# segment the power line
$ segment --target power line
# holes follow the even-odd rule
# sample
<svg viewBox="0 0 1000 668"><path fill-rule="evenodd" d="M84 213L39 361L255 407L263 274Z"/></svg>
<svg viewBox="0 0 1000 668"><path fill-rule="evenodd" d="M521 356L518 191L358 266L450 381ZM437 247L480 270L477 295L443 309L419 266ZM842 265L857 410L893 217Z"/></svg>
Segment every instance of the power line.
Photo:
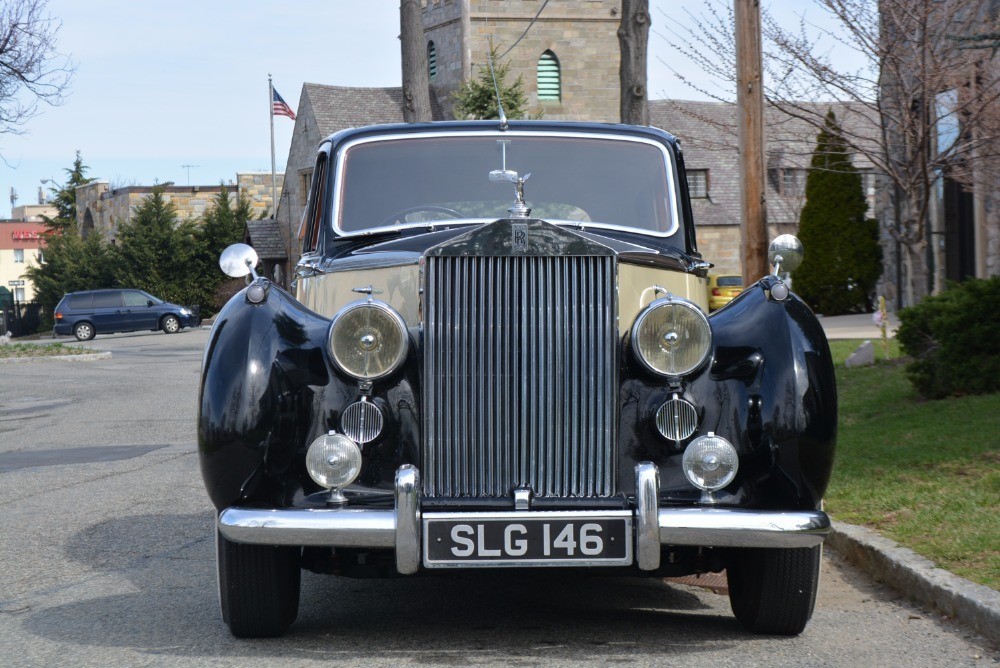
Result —
<svg viewBox="0 0 1000 668"><path fill-rule="evenodd" d="M525 36L534 24L548 3L549 0L545 0L534 17L519 38L515 41L513 45L507 49L504 53L497 57L497 61L501 59L517 46L517 45Z"/></svg>

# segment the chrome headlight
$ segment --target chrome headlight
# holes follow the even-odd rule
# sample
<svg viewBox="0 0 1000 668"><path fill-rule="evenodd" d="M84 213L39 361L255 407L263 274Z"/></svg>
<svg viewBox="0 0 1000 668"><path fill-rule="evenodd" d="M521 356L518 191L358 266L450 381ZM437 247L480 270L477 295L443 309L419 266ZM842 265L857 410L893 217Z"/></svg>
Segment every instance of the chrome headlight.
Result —
<svg viewBox="0 0 1000 668"><path fill-rule="evenodd" d="M702 365L710 354L712 341L711 330L707 317L696 305L688 301L672 298L664 298L651 303L636 319L632 329L632 346L638 360L652 372L666 376L680 376L690 373Z"/></svg>
<svg viewBox="0 0 1000 668"><path fill-rule="evenodd" d="M336 365L347 374L359 380L371 380L383 377L395 371L405 359L408 342L406 326L401 316L387 304L375 301L353 303L341 310L334 318L329 331L329 350Z"/></svg>

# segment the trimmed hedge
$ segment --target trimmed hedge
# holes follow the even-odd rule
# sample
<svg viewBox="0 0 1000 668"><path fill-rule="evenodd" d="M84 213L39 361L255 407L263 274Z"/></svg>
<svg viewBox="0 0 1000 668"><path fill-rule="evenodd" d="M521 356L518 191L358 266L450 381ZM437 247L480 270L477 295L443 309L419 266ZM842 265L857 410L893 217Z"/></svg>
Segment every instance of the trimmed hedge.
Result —
<svg viewBox="0 0 1000 668"><path fill-rule="evenodd" d="M897 334L902 350L914 360L907 365L906 373L920 396L933 399L951 396L1000 392L1000 308L1000 276L987 279L970 279L958 284L950 284L946 292L925 298L920 304L899 311L901 325Z"/></svg>

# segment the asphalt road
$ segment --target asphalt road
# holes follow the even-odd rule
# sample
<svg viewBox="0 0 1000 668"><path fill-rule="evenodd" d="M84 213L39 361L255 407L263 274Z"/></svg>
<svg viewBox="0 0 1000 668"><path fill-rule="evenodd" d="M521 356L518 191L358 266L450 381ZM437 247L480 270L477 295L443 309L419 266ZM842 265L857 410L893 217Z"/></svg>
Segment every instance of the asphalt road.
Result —
<svg viewBox="0 0 1000 668"><path fill-rule="evenodd" d="M743 632L730 613L727 599L708 590L649 579L581 578L550 571L540 575L417 577L388 580L353 580L304 574L300 618L283 639L241 642L230 637L218 614L214 565L213 512L201 484L195 453L195 421L198 372L207 329L171 335L147 333L99 337L86 345L114 352L111 359L82 362L41 361L0 367L0 666L117 665L306 666L487 665L547 665L612 664L710 666L979 666L1000 664L998 649L958 626L911 605L828 553L825 558L816 613L805 633L795 638L756 637Z"/></svg>

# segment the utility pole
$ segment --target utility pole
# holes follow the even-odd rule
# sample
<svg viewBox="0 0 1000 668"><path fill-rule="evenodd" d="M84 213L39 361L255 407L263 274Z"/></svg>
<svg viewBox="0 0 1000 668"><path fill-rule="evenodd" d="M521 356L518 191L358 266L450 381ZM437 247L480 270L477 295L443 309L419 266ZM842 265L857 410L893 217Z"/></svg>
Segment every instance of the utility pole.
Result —
<svg viewBox="0 0 1000 668"><path fill-rule="evenodd" d="M737 94L739 150L741 170L741 232L743 284L748 286L768 273L767 258L767 229L765 187L765 170L763 124L763 100L760 9L759 0L734 0L736 36Z"/></svg>

